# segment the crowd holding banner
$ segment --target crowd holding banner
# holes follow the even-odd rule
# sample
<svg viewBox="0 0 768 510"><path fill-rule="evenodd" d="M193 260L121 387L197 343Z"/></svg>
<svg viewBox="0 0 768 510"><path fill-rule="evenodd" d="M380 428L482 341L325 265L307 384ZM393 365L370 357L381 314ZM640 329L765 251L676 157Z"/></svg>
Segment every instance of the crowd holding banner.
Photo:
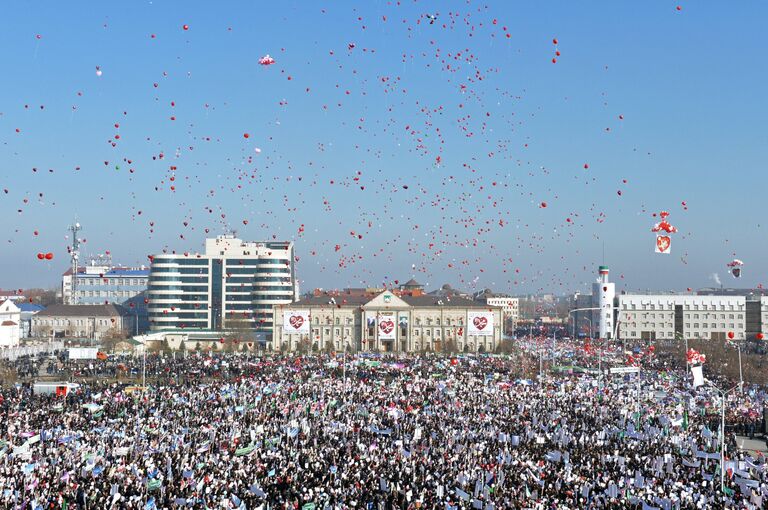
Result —
<svg viewBox="0 0 768 510"><path fill-rule="evenodd" d="M187 357L147 356L147 378L153 383L147 392L92 377L66 397L33 395L29 383L2 388L0 399L0 508L175 509L188 508L245 509L543 509L610 508L652 509L763 508L768 494L768 466L764 457L737 450L732 432L754 433L761 427L766 388L748 387L727 396L726 487L720 490L719 396L707 385L695 388L686 370L657 359L644 360L639 383L630 375L614 376L564 372L540 382L520 379L519 359L502 356L423 357L353 356L261 357L226 354L197 354ZM100 370L142 371L142 359L112 358L92 364L87 375L97 376Z"/></svg>

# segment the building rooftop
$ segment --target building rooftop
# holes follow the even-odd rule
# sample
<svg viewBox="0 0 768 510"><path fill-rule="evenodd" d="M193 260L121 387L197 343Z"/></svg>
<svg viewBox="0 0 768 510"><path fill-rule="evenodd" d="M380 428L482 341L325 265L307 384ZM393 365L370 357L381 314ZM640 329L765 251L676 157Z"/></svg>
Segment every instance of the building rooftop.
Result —
<svg viewBox="0 0 768 510"><path fill-rule="evenodd" d="M150 271L149 269L122 268L113 268L106 272L98 274L79 274L79 277L105 278L114 277L149 277Z"/></svg>
<svg viewBox="0 0 768 510"><path fill-rule="evenodd" d="M18 289L16 290L0 290L0 301L5 301L3 300L10 299L15 301L25 298L25 294Z"/></svg>
<svg viewBox="0 0 768 510"><path fill-rule="evenodd" d="M45 306L37 304L30 303L26 303L22 302L17 304L17 306L21 312L38 312L44 310Z"/></svg>
<svg viewBox="0 0 768 510"><path fill-rule="evenodd" d="M375 298L378 294L374 295L370 294L346 294L327 293L319 295L306 296L299 301L286 306L294 307L309 306L323 306L356 307L365 305ZM448 297L426 294L414 295L392 293L413 307L434 307L457 308L487 308L486 304L466 298L454 296Z"/></svg>
<svg viewBox="0 0 768 510"><path fill-rule="evenodd" d="M113 267L102 273L87 273L86 268L87 267L81 266L77 268L79 277L97 277L120 276L120 277L127 276L149 276L150 268L117 267ZM72 274L72 269L70 266L61 276L67 276Z"/></svg>
<svg viewBox="0 0 768 510"><path fill-rule="evenodd" d="M54 304L39 312L36 317L59 317L63 316L70 317L74 316L79 317L105 317L130 316L134 315L130 311L120 305L112 304L88 305L74 305Z"/></svg>

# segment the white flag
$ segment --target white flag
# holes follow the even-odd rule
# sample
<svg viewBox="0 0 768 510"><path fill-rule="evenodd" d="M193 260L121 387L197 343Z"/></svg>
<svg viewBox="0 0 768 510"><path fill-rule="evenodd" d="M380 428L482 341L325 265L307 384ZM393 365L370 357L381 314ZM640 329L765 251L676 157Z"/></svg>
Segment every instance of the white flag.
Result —
<svg viewBox="0 0 768 510"><path fill-rule="evenodd" d="M702 369L701 365L695 366L691 368L692 373L694 378L693 383L694 388L699 386L704 385L704 381Z"/></svg>

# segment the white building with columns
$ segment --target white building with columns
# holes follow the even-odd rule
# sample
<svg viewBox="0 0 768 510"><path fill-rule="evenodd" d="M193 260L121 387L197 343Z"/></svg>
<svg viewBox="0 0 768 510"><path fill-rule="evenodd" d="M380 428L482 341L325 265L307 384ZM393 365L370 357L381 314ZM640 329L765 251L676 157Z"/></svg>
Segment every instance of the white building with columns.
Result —
<svg viewBox="0 0 768 510"><path fill-rule="evenodd" d="M273 337L267 348L276 351L315 350L338 350L396 352L446 351L459 352L493 352L501 342L503 331L503 309L464 298L427 295L417 290L406 293L387 290L377 294L364 294L324 293L303 299L295 303L273 306Z"/></svg>

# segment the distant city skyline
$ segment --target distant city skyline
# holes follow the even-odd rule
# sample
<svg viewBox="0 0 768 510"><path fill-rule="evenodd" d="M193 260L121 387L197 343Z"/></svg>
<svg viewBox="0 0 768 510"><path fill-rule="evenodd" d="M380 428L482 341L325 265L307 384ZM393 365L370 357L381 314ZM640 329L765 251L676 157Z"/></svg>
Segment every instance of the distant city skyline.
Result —
<svg viewBox="0 0 768 510"><path fill-rule="evenodd" d="M111 253L114 261L128 266L149 265L148 255L167 251L202 251L205 238L235 230L242 239L295 241L296 271L302 289L381 285L414 277L430 289L448 283L467 291L487 288L512 294L589 292L599 263L610 265L617 291L650 289L661 291L718 286L752 288L767 284L768 262L763 212L768 136L763 120L768 112L762 91L768 72L755 58L768 5L748 3L697 3L605 4L481 2L294 5L234 2L221 5L97 4L81 10L64 5L11 2L0 20L0 43L8 49L0 64L6 78L0 84L0 209L3 219L0 288L56 287L68 265L66 226L77 220L83 225L83 253ZM670 255L654 254L653 214L666 209L675 227ZM726 264L735 257L744 261L742 278L731 278ZM38 260L35 254L51 252L53 260ZM259 65L268 53L275 63Z"/></svg>

